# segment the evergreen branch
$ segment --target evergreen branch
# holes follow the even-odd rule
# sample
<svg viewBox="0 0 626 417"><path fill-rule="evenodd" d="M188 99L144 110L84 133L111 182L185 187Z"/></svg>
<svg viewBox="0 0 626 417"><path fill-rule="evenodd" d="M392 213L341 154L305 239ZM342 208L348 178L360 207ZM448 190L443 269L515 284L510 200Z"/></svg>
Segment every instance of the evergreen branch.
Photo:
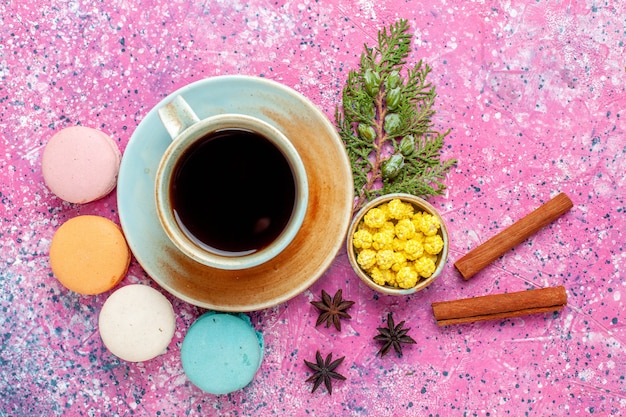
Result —
<svg viewBox="0 0 626 417"><path fill-rule="evenodd" d="M373 48L364 45L359 70L350 70L342 95L342 105L336 108L336 124L352 165L356 199L354 211L376 196L396 192L408 193L424 197L442 194L445 189L444 178L456 161L452 159L441 161L441 153L445 138L451 131L441 132L434 128L432 119L435 114L434 105L436 94L435 87L427 79L433 68L419 60L412 68L407 66L412 37L407 19L401 19L389 27L378 32L378 45Z"/></svg>

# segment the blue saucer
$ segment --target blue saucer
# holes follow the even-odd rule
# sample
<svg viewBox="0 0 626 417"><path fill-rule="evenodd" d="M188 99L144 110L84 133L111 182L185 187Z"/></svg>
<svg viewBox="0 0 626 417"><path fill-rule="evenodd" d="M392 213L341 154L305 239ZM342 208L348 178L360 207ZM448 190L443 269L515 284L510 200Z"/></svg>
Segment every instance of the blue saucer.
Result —
<svg viewBox="0 0 626 417"><path fill-rule="evenodd" d="M342 245L352 216L353 198L353 187L351 166L345 149L334 126L319 109L299 93L283 85L263 78L244 76L220 76L199 81L175 91L148 113L134 132L124 152L118 179L117 196L121 225L134 256L148 274L164 289L183 300L206 309L233 312L253 311L270 307L296 296L313 284L329 267ZM250 269L235 271L224 271L202 265L184 256L172 243L162 229L156 213L154 192L156 171L161 157L171 141L157 114L157 109L180 93L200 118L223 113L237 113L250 115L268 122L283 132L291 141L303 160L309 183L308 209L299 232L288 247L270 262Z"/></svg>

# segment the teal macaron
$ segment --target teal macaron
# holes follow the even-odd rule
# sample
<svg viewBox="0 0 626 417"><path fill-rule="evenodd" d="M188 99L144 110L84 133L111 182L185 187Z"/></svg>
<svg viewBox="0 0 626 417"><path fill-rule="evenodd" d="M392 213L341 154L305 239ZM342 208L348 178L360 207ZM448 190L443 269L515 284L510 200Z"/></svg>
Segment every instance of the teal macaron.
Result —
<svg viewBox="0 0 626 417"><path fill-rule="evenodd" d="M262 334L254 329L248 316L240 314L209 312L199 317L190 327L183 341L181 349L181 359L184 372L192 383L205 392L217 395L225 394L242 389L252 381L262 363L264 346Z"/></svg>

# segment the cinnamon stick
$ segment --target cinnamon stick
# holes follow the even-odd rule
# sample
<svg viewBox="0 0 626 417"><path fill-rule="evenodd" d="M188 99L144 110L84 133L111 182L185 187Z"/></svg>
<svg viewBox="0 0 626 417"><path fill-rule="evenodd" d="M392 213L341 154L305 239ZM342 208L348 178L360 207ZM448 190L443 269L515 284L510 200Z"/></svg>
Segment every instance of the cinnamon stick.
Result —
<svg viewBox="0 0 626 417"><path fill-rule="evenodd" d="M450 301L436 302L432 303L433 312L439 326L497 319L503 319L525 315L557 311L563 308L567 303L567 295L564 286L558 286L517 292L489 295Z"/></svg>
<svg viewBox="0 0 626 417"><path fill-rule="evenodd" d="M533 211L504 230L489 239L482 244L472 250L455 262L455 266L465 280L469 280L473 276L504 253L525 240L542 228L569 210L573 207L573 203L566 194L561 193Z"/></svg>

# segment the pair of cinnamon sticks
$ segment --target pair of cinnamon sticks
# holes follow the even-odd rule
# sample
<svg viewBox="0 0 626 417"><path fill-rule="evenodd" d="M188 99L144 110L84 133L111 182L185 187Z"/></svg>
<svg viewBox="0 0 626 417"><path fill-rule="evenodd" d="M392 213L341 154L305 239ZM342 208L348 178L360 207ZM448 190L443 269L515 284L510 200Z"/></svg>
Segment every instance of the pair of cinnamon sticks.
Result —
<svg viewBox="0 0 626 417"><path fill-rule="evenodd" d="M539 289L511 293L490 295L457 300L432 303L433 312L437 321L440 326L486 320L510 318L528 314L551 312L561 310L567 303L567 296L564 286ZM493 237L477 247L458 260L455 265L465 280L468 280L490 263L572 208L573 204L566 194L561 193Z"/></svg>

